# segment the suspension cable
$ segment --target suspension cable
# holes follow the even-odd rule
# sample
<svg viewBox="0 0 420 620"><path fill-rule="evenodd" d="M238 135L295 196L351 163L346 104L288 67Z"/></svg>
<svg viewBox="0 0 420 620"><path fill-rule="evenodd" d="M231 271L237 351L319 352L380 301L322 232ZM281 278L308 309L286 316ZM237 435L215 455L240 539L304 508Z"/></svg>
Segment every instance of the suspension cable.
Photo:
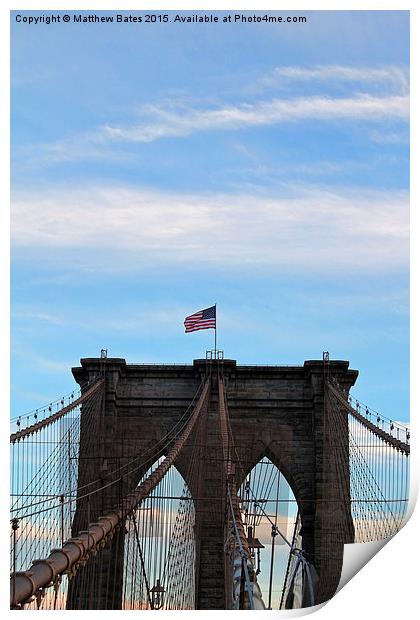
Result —
<svg viewBox="0 0 420 620"><path fill-rule="evenodd" d="M245 585L248 595L249 603L252 610L256 609L255 608L253 594L253 588L251 584L249 575L248 566L249 555L244 549L238 529L235 513L233 506L231 494L230 485L228 485L228 499L231 515L233 525L235 534L236 542L239 548L246 585Z"/></svg>
<svg viewBox="0 0 420 620"><path fill-rule="evenodd" d="M345 396L330 383L329 382L328 387L331 392L340 403L347 411L349 413L369 430L381 439L407 455L410 455L410 445L392 436L392 435L381 429L368 420L352 407L347 400Z"/></svg>
<svg viewBox="0 0 420 620"><path fill-rule="evenodd" d="M101 517L95 522L90 524L85 531L79 533L78 537L69 539L60 549L53 550L47 559L35 561L29 571L22 572L12 575L12 588L11 607L15 608L25 602L39 590L46 587L51 583L55 583L58 577L64 573L73 571L87 560L90 554L95 552L102 544L110 539L119 525L136 506L158 485L178 456L208 401L210 380L208 379L199 400L185 429L163 462L131 493L122 500L120 509Z"/></svg>
<svg viewBox="0 0 420 620"><path fill-rule="evenodd" d="M10 435L10 443L14 443L34 433L38 432L44 428L58 420L87 400L91 396L98 391L98 389L104 385L104 379L98 381L76 400L74 401L57 412L49 416L43 420L32 425L22 430Z"/></svg>
<svg viewBox="0 0 420 620"><path fill-rule="evenodd" d="M77 496L77 500L85 499L98 493L116 484L120 481L121 475L127 476L139 470L153 459L153 457L160 453L178 438L188 424L187 416L196 398L204 383L204 378L197 389L190 403L182 416L163 438L154 444L139 456L134 458L110 472L108 476L116 475L116 478L108 483L93 490ZM67 493L70 496L77 493L82 490L103 481L99 478L95 480L73 489ZM47 501L53 501L61 495L51 495L51 496L26 505L25 508L29 508L38 505L43 504ZM27 518L54 509L54 506L43 508L31 513L17 516L18 519ZM63 503L65 504L73 503L74 499L70 498ZM137 463L136 467L124 472L129 466ZM12 508L11 512L15 512L22 508ZM144 459L139 463L139 459Z"/></svg>

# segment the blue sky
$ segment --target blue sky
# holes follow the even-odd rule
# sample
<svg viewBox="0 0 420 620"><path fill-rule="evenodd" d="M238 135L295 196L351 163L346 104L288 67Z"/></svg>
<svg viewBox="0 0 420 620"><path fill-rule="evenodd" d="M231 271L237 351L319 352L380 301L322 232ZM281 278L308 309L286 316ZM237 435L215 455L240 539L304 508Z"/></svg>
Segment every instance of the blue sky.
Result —
<svg viewBox="0 0 420 620"><path fill-rule="evenodd" d="M182 324L186 315L217 302L219 346L240 364L300 364L329 350L332 358L346 359L361 372L354 394L391 419L408 420L409 293L408 250L408 12L307 12L308 23L274 25L66 24L28 26L16 23L12 13L12 414L23 413L73 388L70 369L82 357L97 356L102 347L130 362L189 363L213 345L212 330L184 335Z"/></svg>

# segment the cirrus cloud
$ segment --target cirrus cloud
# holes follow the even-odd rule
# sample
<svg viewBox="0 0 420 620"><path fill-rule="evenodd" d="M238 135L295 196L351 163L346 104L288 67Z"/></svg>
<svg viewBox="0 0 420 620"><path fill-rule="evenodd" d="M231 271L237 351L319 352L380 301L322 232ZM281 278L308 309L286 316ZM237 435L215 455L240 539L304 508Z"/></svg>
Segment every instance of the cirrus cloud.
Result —
<svg viewBox="0 0 420 620"><path fill-rule="evenodd" d="M406 192L337 191L319 187L302 188L298 194L286 188L276 195L167 193L155 190L129 187L113 186L78 189L58 188L49 191L21 193L14 199L12 214L12 235L15 256L35 256L63 260L67 249L77 250L81 255L94 250L97 261L105 268L109 251L117 251L129 269L139 266L185 264L191 266L249 267L296 269L347 269L385 271L391 268L404 268L408 261L408 197Z"/></svg>
<svg viewBox="0 0 420 620"><path fill-rule="evenodd" d="M324 96L302 97L286 99L276 99L210 109L197 109L189 108L174 111L171 107L151 106L144 107L140 112L146 120L130 125L105 125L101 131L101 136L117 141L143 142L147 143L161 138L186 136L198 131L235 130L253 127L274 125L309 120L329 122L339 120L360 120L375 122L387 119L407 120L409 113L409 98L405 95L396 95L379 97L366 94L344 98L336 98Z"/></svg>

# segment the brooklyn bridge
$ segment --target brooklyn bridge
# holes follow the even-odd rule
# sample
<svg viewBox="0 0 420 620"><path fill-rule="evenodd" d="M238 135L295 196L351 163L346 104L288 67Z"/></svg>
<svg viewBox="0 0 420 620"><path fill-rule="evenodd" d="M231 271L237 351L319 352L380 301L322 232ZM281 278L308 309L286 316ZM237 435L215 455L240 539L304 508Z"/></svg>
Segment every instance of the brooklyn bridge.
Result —
<svg viewBox="0 0 420 620"><path fill-rule="evenodd" d="M387 418L358 401L349 393L359 375L346 361L332 360L327 352L322 359L306 361L302 366L241 366L216 349L189 365L163 365L127 364L124 359L106 357L82 359L80 366L72 369L78 388L55 402L11 420L11 609L289 609L320 604L333 596L341 578L344 545L382 539L394 535L403 525L408 503L410 439L409 426Z"/></svg>

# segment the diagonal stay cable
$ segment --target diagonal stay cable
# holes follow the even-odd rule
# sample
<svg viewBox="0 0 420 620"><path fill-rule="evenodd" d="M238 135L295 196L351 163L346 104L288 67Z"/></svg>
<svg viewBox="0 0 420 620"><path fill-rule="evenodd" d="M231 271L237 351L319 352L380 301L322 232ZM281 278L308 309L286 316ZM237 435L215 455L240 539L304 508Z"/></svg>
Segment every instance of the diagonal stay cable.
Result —
<svg viewBox="0 0 420 620"><path fill-rule="evenodd" d="M92 553L99 549L101 544L112 537L120 524L126 519L128 514L156 487L168 471L180 453L203 410L207 407L208 401L210 380L208 379L191 417L185 429L162 463L135 490L124 498L119 509L100 517L97 522L91 523L85 531L79 533L78 537L69 539L61 548L51 551L48 558L36 561L28 571L12 574L11 581L12 588L11 607L16 608L33 596L39 589L55 583L62 574L73 571L85 561Z"/></svg>
<svg viewBox="0 0 420 620"><path fill-rule="evenodd" d="M10 443L14 443L32 434L37 432L58 420L73 410L87 400L92 394L96 393L98 389L104 385L104 379L101 379L90 387L84 394L74 401L57 412L49 416L43 420L32 425L22 430L10 435Z"/></svg>
<svg viewBox="0 0 420 620"><path fill-rule="evenodd" d="M204 381L202 381L196 391L191 402L181 417L177 422L159 441L154 444L139 456L132 459L109 473L109 476L116 474L116 478L108 483L78 496L77 500L83 499L100 492L119 482L121 475L127 476L139 470L178 438L185 428L189 421L188 415L194 403L199 392L202 388ZM82 490L86 489L103 481L99 478L73 489L67 495L74 495ZM60 495L51 495L49 498L36 501L26 505L26 508L34 507L47 501L53 501ZM48 511L54 507L47 507L28 514L20 515L16 518L24 518L33 516L38 513ZM135 467L129 470L126 468L136 463ZM65 503L72 503L75 499L69 499Z"/></svg>
<svg viewBox="0 0 420 620"><path fill-rule="evenodd" d="M410 445L392 436L392 435L381 429L368 420L358 412L350 405L345 396L330 383L328 387L331 392L340 403L349 413L369 430L381 439L399 450L405 454L410 454Z"/></svg>

